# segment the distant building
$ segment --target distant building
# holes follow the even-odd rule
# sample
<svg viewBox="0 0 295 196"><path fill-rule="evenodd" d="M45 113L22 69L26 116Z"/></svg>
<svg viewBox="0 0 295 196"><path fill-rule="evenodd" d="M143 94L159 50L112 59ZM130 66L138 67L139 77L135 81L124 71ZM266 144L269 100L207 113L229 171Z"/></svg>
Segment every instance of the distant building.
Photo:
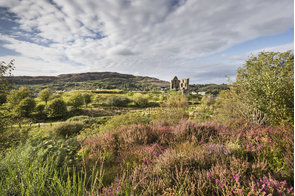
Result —
<svg viewBox="0 0 295 196"><path fill-rule="evenodd" d="M205 92L198 92L199 95L203 95L203 96L207 93Z"/></svg>
<svg viewBox="0 0 295 196"><path fill-rule="evenodd" d="M173 90L180 91L184 93L188 91L189 85L189 78L184 78L180 80L179 81L176 75L171 81L170 84L170 90Z"/></svg>

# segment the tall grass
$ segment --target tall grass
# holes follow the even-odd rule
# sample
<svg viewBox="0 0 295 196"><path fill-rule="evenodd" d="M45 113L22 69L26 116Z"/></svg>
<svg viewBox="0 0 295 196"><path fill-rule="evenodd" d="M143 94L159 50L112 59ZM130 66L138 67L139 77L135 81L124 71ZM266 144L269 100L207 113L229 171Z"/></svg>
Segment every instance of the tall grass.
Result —
<svg viewBox="0 0 295 196"><path fill-rule="evenodd" d="M70 167L65 163L62 167L53 154L48 155L45 160L43 156L33 153L33 147L27 144L7 153L1 157L0 166L0 195L63 195L67 196L76 195L96 195L99 193L102 186L103 168L103 163L97 169L97 164L92 167L91 172L82 167Z"/></svg>

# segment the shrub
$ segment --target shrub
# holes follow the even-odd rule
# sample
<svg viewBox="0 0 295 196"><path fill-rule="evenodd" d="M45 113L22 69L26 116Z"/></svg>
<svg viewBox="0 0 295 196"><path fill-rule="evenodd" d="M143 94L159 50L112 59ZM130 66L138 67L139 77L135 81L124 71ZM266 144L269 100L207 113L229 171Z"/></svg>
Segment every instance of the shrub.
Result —
<svg viewBox="0 0 295 196"><path fill-rule="evenodd" d="M158 138L158 134L157 130L152 127L148 125L147 125L137 124L139 125L134 125L124 126L122 127L118 130L121 134L122 139L124 142L125 143L131 145L145 145L157 142Z"/></svg>
<svg viewBox="0 0 295 196"><path fill-rule="evenodd" d="M77 134L83 129L83 123L76 122L68 123L70 122L66 122L58 125L53 128L53 134L56 136L65 137L63 138L68 137Z"/></svg>
<svg viewBox="0 0 295 196"><path fill-rule="evenodd" d="M91 102L91 95L89 94L84 94L83 96L85 105L87 109L88 104Z"/></svg>
<svg viewBox="0 0 295 196"><path fill-rule="evenodd" d="M75 92L69 99L69 103L67 103L75 109L77 109L81 107L84 103L84 98L82 94L78 92Z"/></svg>
<svg viewBox="0 0 295 196"><path fill-rule="evenodd" d="M294 55L292 51L282 53L276 52L262 52L255 56L250 57L246 62L244 66L238 69L236 77L236 81L232 85L229 92L223 95L224 100L219 103L221 107L226 107L229 109L221 109L221 113L239 118L243 118L253 123L278 125L282 122L294 122Z"/></svg>
<svg viewBox="0 0 295 196"><path fill-rule="evenodd" d="M46 110L48 114L48 117L56 119L60 119L65 117L67 114L67 108L65 103L62 99L56 98L58 99L54 99L46 106Z"/></svg>
<svg viewBox="0 0 295 196"><path fill-rule="evenodd" d="M198 124L193 122L189 122L184 120L177 125L173 127L173 133L175 134L175 138L177 141L181 141L200 142L208 142L209 140L216 139L219 135L219 128L217 124L209 123Z"/></svg>
<svg viewBox="0 0 295 196"><path fill-rule="evenodd" d="M34 111L36 104L35 100L33 98L27 97L23 99L22 99L18 105L14 108L14 111L17 116L23 117L27 117Z"/></svg>
<svg viewBox="0 0 295 196"><path fill-rule="evenodd" d="M36 106L36 110L38 114L42 115L44 111L45 107L45 105L43 104L39 104Z"/></svg>
<svg viewBox="0 0 295 196"><path fill-rule="evenodd" d="M136 106L141 107L147 107L149 104L149 99L148 95L143 95L139 93L137 93L133 95L133 100Z"/></svg>
<svg viewBox="0 0 295 196"><path fill-rule="evenodd" d="M15 108L21 101L22 100L26 98L31 96L31 92L26 88L25 87L21 87L17 90L11 90L7 96L7 101L9 108Z"/></svg>
<svg viewBox="0 0 295 196"><path fill-rule="evenodd" d="M118 107L125 107L132 101L129 98L120 96L111 96L109 97L108 97L106 101L108 105Z"/></svg>

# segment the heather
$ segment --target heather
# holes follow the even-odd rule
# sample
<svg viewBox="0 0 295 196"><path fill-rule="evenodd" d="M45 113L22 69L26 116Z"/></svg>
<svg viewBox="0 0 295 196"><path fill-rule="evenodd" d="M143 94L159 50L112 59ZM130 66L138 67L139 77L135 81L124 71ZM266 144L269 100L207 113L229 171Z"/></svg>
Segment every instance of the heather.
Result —
<svg viewBox="0 0 295 196"><path fill-rule="evenodd" d="M294 111L293 86L293 68L291 63L292 53L262 53L256 57L251 57L243 68L239 69L236 82L229 85L229 89L222 91L215 98L216 93L204 95L183 94L176 91L152 91L92 90L53 93L50 89L44 89L36 96L26 87L6 92L6 103L0 106L0 195L176 195L294 195ZM263 64L264 59L267 63L273 59L273 64ZM261 76L257 78L255 70L259 72ZM281 84L273 88L277 83ZM268 87L262 86L267 83Z"/></svg>

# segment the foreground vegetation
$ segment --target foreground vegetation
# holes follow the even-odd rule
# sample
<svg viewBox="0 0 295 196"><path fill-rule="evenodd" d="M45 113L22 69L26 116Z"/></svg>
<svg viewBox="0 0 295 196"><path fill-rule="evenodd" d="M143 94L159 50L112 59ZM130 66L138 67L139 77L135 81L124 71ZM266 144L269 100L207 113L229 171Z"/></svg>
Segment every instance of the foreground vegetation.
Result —
<svg viewBox="0 0 295 196"><path fill-rule="evenodd" d="M0 195L7 195L270 195L294 195L294 118L293 109L294 105L293 54L288 52L285 53L262 53L249 59L237 74L237 81L231 85L230 89L221 92L215 100L213 96L183 95L173 92L144 92L102 91L76 91L65 93L53 94L50 89L42 90L35 98L26 87L8 92L6 101L1 107L2 115L0 140L1 157L0 162ZM34 123L46 122L42 125L35 124Z"/></svg>

